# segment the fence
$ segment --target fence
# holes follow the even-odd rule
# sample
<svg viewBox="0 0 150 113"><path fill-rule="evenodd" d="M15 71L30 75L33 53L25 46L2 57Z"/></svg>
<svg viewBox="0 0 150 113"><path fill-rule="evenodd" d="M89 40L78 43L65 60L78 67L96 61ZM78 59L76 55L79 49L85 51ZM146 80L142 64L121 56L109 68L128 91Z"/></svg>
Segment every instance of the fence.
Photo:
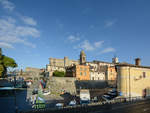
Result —
<svg viewBox="0 0 150 113"><path fill-rule="evenodd" d="M111 107L113 105L122 105L119 103L128 104L135 103L147 100L149 101L150 100L150 96L149 96L145 98L141 97L135 97L121 98L117 98L109 101L105 101L93 103L91 103L87 105L83 105L69 106L64 107L52 108L43 107L34 109L32 111L24 112L21 113L35 113L37 112L40 113L50 113L48 112L54 113L52 112L57 113L55 112L60 113L81 113L90 112L101 109L107 109ZM39 107L39 104L38 105Z"/></svg>

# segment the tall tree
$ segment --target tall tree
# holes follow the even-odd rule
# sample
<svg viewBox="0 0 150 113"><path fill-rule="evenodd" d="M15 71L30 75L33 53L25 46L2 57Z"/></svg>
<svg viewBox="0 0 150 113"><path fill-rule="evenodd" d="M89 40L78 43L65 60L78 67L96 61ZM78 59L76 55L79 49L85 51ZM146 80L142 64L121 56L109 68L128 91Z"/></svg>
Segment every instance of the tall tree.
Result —
<svg viewBox="0 0 150 113"><path fill-rule="evenodd" d="M14 59L6 56L1 54L3 53L2 52L0 47L0 77L4 78L5 76L6 78L7 69L8 67L12 67L13 68L17 67L17 65Z"/></svg>

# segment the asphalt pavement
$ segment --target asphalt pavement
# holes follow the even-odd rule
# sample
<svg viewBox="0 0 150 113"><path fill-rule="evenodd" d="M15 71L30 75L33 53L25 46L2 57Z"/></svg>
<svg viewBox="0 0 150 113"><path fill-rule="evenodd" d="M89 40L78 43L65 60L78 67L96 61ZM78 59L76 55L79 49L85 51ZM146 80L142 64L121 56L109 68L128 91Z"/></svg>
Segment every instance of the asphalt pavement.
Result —
<svg viewBox="0 0 150 113"><path fill-rule="evenodd" d="M150 113L150 100L146 100L144 101L139 102L135 103L123 104L119 104L117 105L118 104L111 105L107 105L109 106L104 109L101 109L97 111L93 111L89 113Z"/></svg>

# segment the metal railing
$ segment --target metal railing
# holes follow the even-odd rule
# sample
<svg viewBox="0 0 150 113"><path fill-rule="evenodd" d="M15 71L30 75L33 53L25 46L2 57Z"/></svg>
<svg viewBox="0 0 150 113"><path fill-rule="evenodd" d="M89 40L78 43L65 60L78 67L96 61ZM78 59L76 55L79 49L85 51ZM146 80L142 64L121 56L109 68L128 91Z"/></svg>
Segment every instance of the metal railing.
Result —
<svg viewBox="0 0 150 113"><path fill-rule="evenodd" d="M142 97L134 97L120 98L116 98L112 100L108 101L104 101L93 103L92 103L85 105L68 106L62 107L58 107L50 108L44 103L39 103L34 105L34 107L30 113L37 111L58 111L56 112L60 111L66 113L66 112L69 113L69 111L73 111L70 113L74 112L72 113L76 112L75 113L78 111L80 113L84 113L81 111L90 111L94 109L100 108L104 108L110 105L123 103L124 104L129 104L139 102L145 100L150 100L150 96L148 96L144 98ZM23 113L27 113L29 112L25 112Z"/></svg>

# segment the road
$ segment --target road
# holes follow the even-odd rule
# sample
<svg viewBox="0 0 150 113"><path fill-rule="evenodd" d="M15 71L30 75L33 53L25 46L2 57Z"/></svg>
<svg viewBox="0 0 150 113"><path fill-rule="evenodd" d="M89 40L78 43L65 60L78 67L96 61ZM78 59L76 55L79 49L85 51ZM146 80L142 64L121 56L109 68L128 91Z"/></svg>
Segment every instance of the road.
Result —
<svg viewBox="0 0 150 113"><path fill-rule="evenodd" d="M23 110L32 109L30 104L26 101L27 91L25 88L24 90L16 91L16 104L15 101L15 95L14 94L7 96L0 97L0 113L15 113L15 109L16 105L19 111Z"/></svg>
<svg viewBox="0 0 150 113"><path fill-rule="evenodd" d="M123 105L125 104L120 105L122 104L118 105L110 105L104 109L99 110L94 112L89 112L92 113L150 113L150 100L146 100L144 101L132 104L127 104Z"/></svg>
<svg viewBox="0 0 150 113"><path fill-rule="evenodd" d="M27 110L33 109L32 108L32 106L30 102L28 101L27 100L27 96L28 98L32 96L32 92L34 88L38 88L38 81L36 81L34 82L33 83L30 88L24 89L16 90L16 96L15 96L15 92L14 91L10 91L12 92L7 96L4 96L0 97L0 113L15 113L15 108L17 105L18 111ZM16 99L14 98L16 97ZM16 102L14 101L16 100Z"/></svg>

